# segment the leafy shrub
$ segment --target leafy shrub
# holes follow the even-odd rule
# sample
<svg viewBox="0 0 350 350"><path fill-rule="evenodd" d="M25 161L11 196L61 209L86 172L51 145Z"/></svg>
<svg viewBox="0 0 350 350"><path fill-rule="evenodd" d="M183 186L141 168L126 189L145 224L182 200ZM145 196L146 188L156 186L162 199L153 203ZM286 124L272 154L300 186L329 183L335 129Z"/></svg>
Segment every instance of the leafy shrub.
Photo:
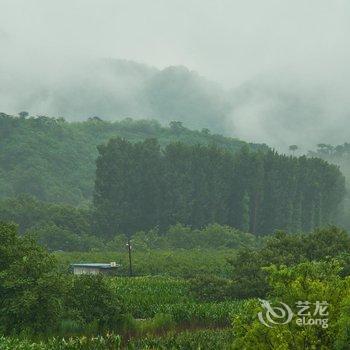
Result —
<svg viewBox="0 0 350 350"><path fill-rule="evenodd" d="M202 229L196 229L194 230L187 226L178 224L176 225L170 226L165 235L165 239L170 248L193 249L193 248L210 249L210 248L214 249L237 248L243 246L253 246L257 245L257 239L251 234L242 232L238 230L228 226L216 224L211 224Z"/></svg>
<svg viewBox="0 0 350 350"><path fill-rule="evenodd" d="M106 280L106 278L101 275L92 276L92 275L73 276L68 292L66 302L68 313L68 318L77 319L84 325L96 325L97 331L106 330L111 330L121 328L124 320L125 311L120 300L114 290L109 285Z"/></svg>
<svg viewBox="0 0 350 350"><path fill-rule="evenodd" d="M141 321L140 334L140 335L155 334L161 334L169 331L175 328L176 323L172 315L168 314L161 313L157 313L152 319L148 320Z"/></svg>
<svg viewBox="0 0 350 350"><path fill-rule="evenodd" d="M350 278L343 279L339 275L340 266L336 260L332 262L305 262L292 267L283 266L279 268L272 266L267 269L271 291L269 299L273 301L281 301L292 307L299 301L308 301L313 304L318 301L326 301L329 305L328 328L317 326L299 326L293 318L288 324L280 324L275 327L268 328L259 321L257 317L258 312L263 311L257 299L246 302L242 311L233 318L233 324L235 336L234 349L251 349L258 348L262 350L275 348L282 349L347 349L350 342L349 326L350 328L349 306Z"/></svg>
<svg viewBox="0 0 350 350"><path fill-rule="evenodd" d="M236 254L234 258L230 261L232 265L232 296L236 298L242 299L254 297L261 297L265 296L269 289L266 279L266 273L262 269L262 267L271 264L263 259L259 251L247 249L240 249Z"/></svg>
<svg viewBox="0 0 350 350"><path fill-rule="evenodd" d="M231 298L232 288L232 283L230 280L213 275L200 275L200 276L193 278L189 281L191 291L199 301L221 301L226 300Z"/></svg>
<svg viewBox="0 0 350 350"><path fill-rule="evenodd" d="M64 291L64 281L55 271L56 263L53 257L48 254L44 249L29 239L24 239L18 236L16 226L9 224L0 223L0 329L5 334L18 332L39 333L49 332L57 327L62 310L61 298Z"/></svg>
<svg viewBox="0 0 350 350"><path fill-rule="evenodd" d="M329 228L318 229L310 234L289 234L282 232L278 232L273 235L266 238L263 245L260 249L244 248L238 250L235 255L230 261L232 268L233 290L233 296L239 298L264 297L269 291L269 287L267 279L267 274L262 268L274 264L278 266L281 265L293 266L304 261L323 260L333 258L342 255L341 259L346 267L347 263L346 255L350 250L350 236L343 230L336 227L327 227Z"/></svg>
<svg viewBox="0 0 350 350"><path fill-rule="evenodd" d="M78 235L61 227L55 226L57 225L50 223L52 224L45 224L26 233L34 238L39 244L43 246L49 250L57 251L88 251L92 249L102 250L104 246L100 240L96 236L88 235Z"/></svg>

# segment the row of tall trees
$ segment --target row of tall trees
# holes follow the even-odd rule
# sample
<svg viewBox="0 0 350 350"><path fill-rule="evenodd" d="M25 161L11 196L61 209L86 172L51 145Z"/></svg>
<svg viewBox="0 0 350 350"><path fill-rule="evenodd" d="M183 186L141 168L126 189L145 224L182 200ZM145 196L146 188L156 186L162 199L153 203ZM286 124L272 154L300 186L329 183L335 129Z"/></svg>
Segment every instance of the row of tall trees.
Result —
<svg viewBox="0 0 350 350"><path fill-rule="evenodd" d="M99 146L94 197L94 219L95 229L99 234L111 237L118 231L129 235L137 231L158 227L163 228L178 222L197 228L213 223L225 224L256 234L267 234L279 228L293 232L310 230L315 227L334 221L344 194L344 178L337 167L317 158L295 157L280 155L274 151L262 152L253 152L244 147L238 152L234 153L216 146L194 145L173 142L162 150L156 139L148 139L142 142L132 143L124 139L119 138L110 140L108 144Z"/></svg>

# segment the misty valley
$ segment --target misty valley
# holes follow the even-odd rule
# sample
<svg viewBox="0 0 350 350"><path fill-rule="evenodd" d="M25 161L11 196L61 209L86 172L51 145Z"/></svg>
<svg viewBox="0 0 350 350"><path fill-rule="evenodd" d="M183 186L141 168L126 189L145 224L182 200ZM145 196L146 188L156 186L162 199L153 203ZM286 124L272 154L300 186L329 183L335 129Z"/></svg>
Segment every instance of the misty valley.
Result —
<svg viewBox="0 0 350 350"><path fill-rule="evenodd" d="M73 0L0 0L0 350L350 350L350 45L350 1L342 0L214 0Z"/></svg>

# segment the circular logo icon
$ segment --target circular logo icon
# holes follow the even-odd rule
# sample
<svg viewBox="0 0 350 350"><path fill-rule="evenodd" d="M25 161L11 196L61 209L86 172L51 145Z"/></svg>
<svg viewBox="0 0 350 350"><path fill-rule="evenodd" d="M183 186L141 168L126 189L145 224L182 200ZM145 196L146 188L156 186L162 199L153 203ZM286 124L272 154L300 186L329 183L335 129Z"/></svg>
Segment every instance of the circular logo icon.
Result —
<svg viewBox="0 0 350 350"><path fill-rule="evenodd" d="M282 306L271 306L270 302L266 300L259 299L261 305L264 309L264 311L258 313L258 317L260 322L266 326L270 328L275 325L281 325L289 323L292 319L293 313L290 307L286 304L282 302L278 303Z"/></svg>

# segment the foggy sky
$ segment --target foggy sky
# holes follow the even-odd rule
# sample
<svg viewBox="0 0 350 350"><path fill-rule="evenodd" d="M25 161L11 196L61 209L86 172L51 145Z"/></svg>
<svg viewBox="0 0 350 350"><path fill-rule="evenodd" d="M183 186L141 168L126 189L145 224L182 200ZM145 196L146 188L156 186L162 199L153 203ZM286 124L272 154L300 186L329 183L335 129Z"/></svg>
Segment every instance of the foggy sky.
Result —
<svg viewBox="0 0 350 350"><path fill-rule="evenodd" d="M290 91L298 95L308 94L320 103L321 112L306 125L307 131L302 137L307 138L307 132L312 132L316 121L317 135L312 135L312 143L323 137L330 142L344 142L350 139L343 125L349 125L350 77L350 1L346 0L127 0L64 0L57 1L38 0L0 0L0 71L14 72L30 77L34 74L36 83L51 80L55 82L60 75L74 69L74 64L96 58L122 58L148 64L161 69L172 65L184 65L211 80L221 83L227 90L237 88L248 81L255 81L260 77L270 85L281 86L283 91ZM295 143L299 141L300 133L297 128L283 129L286 125L271 119L268 106L271 96L264 97L249 99L248 105L239 106L230 115L226 126L239 136L277 146L284 142ZM278 138L270 129L275 127L282 128ZM3 106L0 95L0 111Z"/></svg>

